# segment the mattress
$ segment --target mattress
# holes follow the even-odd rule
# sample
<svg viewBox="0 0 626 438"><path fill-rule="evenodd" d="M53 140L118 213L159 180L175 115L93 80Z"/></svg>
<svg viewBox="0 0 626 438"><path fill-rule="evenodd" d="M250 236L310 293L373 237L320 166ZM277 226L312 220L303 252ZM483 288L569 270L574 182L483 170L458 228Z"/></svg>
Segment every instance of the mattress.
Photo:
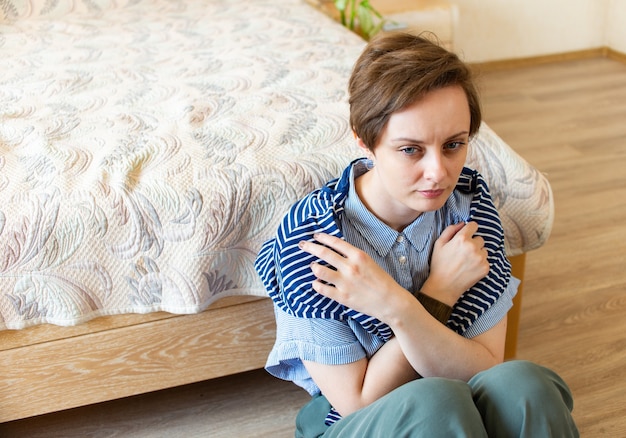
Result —
<svg viewBox="0 0 626 438"><path fill-rule="evenodd" d="M365 42L301 0L220 1L216 0L163 1L9 0L1 3L0 24L0 151L0 329L18 329L37 324L75 325L101 315L163 311L183 314L200 312L221 296L266 294L252 266L261 243L273 234L282 215L294 201L338 174L358 153L348 125L346 83L353 63ZM551 193L546 180L484 124L468 162L483 171L493 191L505 225L508 252L513 255L541 246L549 234L552 214Z"/></svg>

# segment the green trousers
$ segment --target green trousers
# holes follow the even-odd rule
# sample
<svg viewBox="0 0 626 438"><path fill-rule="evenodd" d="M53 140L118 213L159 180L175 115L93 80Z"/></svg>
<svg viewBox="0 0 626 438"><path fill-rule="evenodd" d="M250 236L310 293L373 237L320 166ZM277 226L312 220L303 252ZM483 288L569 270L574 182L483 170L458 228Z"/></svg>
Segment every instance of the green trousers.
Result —
<svg viewBox="0 0 626 438"><path fill-rule="evenodd" d="M296 420L296 438L322 437L327 438L352 437L358 438L447 437L493 437L497 438L516 437L549 438L579 437L579 433L572 418L573 400L569 389L563 380L551 370L526 361L509 361L473 376L469 382L440 378L424 378L407 383L368 406L342 419L329 427L323 423L331 406L323 395L316 396L300 410Z"/></svg>

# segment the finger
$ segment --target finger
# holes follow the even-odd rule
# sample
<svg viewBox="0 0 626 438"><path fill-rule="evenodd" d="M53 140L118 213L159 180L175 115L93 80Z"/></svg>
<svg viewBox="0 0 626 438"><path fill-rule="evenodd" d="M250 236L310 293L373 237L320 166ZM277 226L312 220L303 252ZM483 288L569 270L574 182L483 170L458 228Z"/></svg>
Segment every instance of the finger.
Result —
<svg viewBox="0 0 626 438"><path fill-rule="evenodd" d="M324 283L334 285L339 279L339 275L337 271L331 266L325 266L321 264L313 262L310 266L311 269L316 278Z"/></svg>
<svg viewBox="0 0 626 438"><path fill-rule="evenodd" d="M473 221L470 221L465 224L461 231L463 233L469 237L472 237L478 230L478 226L477 222Z"/></svg>
<svg viewBox="0 0 626 438"><path fill-rule="evenodd" d="M319 280L317 280L312 282L312 288L318 293L332 299L336 299L337 289L333 285L325 283Z"/></svg>
<svg viewBox="0 0 626 438"><path fill-rule="evenodd" d="M324 261L333 266L338 267L342 262L345 258L334 250L323 245L314 242L304 241L300 241L298 245L301 250L310 254Z"/></svg>
<svg viewBox="0 0 626 438"><path fill-rule="evenodd" d="M476 247L480 249L484 249L485 243L484 239L480 236L476 236L472 239Z"/></svg>
<svg viewBox="0 0 626 438"><path fill-rule="evenodd" d="M346 241L340 238L324 233L317 233L312 237L318 242L331 248L338 253L346 257L348 257L356 248L352 245Z"/></svg>
<svg viewBox="0 0 626 438"><path fill-rule="evenodd" d="M462 222L457 224L450 225L444 229L444 230L441 234L438 239L439 240L443 243L449 242L465 225L466 224Z"/></svg>
<svg viewBox="0 0 626 438"><path fill-rule="evenodd" d="M458 232L453 236L451 240L455 238L463 240L471 240L476 232L478 231L478 224L472 221L464 224Z"/></svg>

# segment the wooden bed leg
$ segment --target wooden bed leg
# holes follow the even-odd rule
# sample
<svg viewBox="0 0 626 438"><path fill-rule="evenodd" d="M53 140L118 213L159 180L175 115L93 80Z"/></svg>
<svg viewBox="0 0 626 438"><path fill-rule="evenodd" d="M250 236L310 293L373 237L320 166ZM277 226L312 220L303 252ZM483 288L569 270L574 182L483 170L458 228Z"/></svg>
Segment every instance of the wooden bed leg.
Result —
<svg viewBox="0 0 626 438"><path fill-rule="evenodd" d="M518 291L513 301L513 306L508 313L508 322L505 346L505 360L514 359L516 355L520 316L521 312L521 304L524 281L526 254L524 253L520 255L511 257L509 259L512 265L512 273L514 277L518 278L521 282L519 286Z"/></svg>

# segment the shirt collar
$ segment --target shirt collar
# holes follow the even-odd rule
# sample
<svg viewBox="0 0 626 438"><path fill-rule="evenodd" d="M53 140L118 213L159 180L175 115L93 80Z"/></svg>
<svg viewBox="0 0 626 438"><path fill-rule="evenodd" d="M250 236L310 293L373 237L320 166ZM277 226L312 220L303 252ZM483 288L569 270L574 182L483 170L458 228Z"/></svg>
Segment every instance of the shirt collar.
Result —
<svg viewBox="0 0 626 438"><path fill-rule="evenodd" d="M417 251L422 251L430 239L434 228L435 212L424 212L414 221L405 228L401 233L391 228L380 220L364 206L356 191L354 182L356 178L368 171L365 160L361 160L354 163L351 169L349 191L345 206L345 217L351 224L376 251L382 257L386 256L402 234Z"/></svg>

